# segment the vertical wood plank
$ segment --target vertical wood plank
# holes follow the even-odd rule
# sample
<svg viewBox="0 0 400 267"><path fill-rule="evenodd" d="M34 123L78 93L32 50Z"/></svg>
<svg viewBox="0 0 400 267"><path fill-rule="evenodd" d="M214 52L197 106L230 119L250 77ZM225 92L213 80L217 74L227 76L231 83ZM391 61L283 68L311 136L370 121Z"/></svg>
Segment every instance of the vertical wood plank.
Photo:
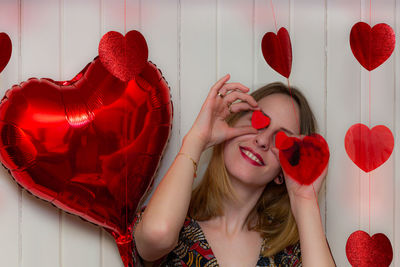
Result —
<svg viewBox="0 0 400 267"><path fill-rule="evenodd" d="M63 0L61 8L62 30L61 54L62 67L61 80L70 80L88 64L98 53L98 45L100 38L100 2L97 0L88 0L84 1L74 0ZM100 228L90 223L83 221L77 216L63 213L62 219L61 238L61 257L62 266L80 266L84 267L89 266L100 266L100 239L101 235Z"/></svg>
<svg viewBox="0 0 400 267"><path fill-rule="evenodd" d="M59 14L60 8L59 1L45 0L32 1L26 0L21 0L22 30L21 36L22 40L21 46L22 80L25 80L31 77L47 77L57 80L60 76L60 21ZM25 267L35 266L52 267L60 265L60 212L49 203L39 200L30 194L24 191L22 198L22 218L21 227L22 245L21 266ZM37 256L45 254L44 258Z"/></svg>
<svg viewBox="0 0 400 267"><path fill-rule="evenodd" d="M199 1L193 0L181 1L181 18L180 27L181 31L180 46L180 108L180 138L182 139L191 127L205 100L211 87L218 80L217 69L217 30L216 26L217 18L217 0L211 0ZM199 178L203 175L209 156L208 150L201 158L199 163L198 174ZM201 179L196 179L195 186Z"/></svg>
<svg viewBox="0 0 400 267"><path fill-rule="evenodd" d="M351 2L339 0L340 1L328 1L327 12L327 48L328 52L327 57L328 64L327 73L327 140L331 147L331 155L329 171L329 178L327 182L327 235L333 255L338 266L349 266L345 253L346 242L349 235L360 228L360 203L359 194L360 172L358 167L348 158L344 146L344 138L349 127L360 121L360 66L352 54L349 43L349 36L352 25L360 20L360 4L356 1Z"/></svg>
<svg viewBox="0 0 400 267"><path fill-rule="evenodd" d="M19 262L20 243L19 229L20 223L19 218L19 212L21 207L19 201L22 192L4 167L0 172L0 246L0 266L18 266ZM19 75L18 71L19 67L18 63L19 53L19 16L18 1L14 0L0 4L0 32L4 32L8 34L12 42L12 54L8 64L0 75L0 88L2 97L12 85L17 84Z"/></svg>
<svg viewBox="0 0 400 267"><path fill-rule="evenodd" d="M217 24L217 77L218 79L228 73L232 76L229 82L239 82L250 88L252 87L253 79L253 47L253 5L252 1L244 0L236 0L232 1L226 0L219 0L217 9L218 11L217 15L218 19Z"/></svg>
<svg viewBox="0 0 400 267"><path fill-rule="evenodd" d="M208 93L211 86L215 83L217 78L216 71L216 0L198 1L190 0L181 2L181 96L181 135L186 134L192 125Z"/></svg>
<svg viewBox="0 0 400 267"><path fill-rule="evenodd" d="M155 0L147 0L145 4L142 4L141 13L141 25L142 31L147 41L149 49L149 60L153 62L161 71L170 88L170 93L174 108L173 115L172 129L169 140L160 163L159 168L154 177L155 181L153 187L149 189L151 192L144 204L146 206L155 189L167 171L174 160L177 153L180 147L180 101L179 74L180 66L179 57L180 53L179 48L179 43L180 39L178 29L179 23L179 0L174 0L166 2L162 2Z"/></svg>

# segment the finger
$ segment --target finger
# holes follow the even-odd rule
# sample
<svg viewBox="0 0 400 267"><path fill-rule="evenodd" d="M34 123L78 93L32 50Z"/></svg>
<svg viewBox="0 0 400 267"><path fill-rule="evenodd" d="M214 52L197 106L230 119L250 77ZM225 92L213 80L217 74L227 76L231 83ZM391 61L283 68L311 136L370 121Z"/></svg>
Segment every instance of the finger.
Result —
<svg viewBox="0 0 400 267"><path fill-rule="evenodd" d="M255 110L259 109L257 107L253 107L249 104L246 102L237 102L239 103L235 103L230 106L230 110L232 113L236 113L242 111L251 110Z"/></svg>
<svg viewBox="0 0 400 267"><path fill-rule="evenodd" d="M257 130L254 128L250 126L244 126L240 127L233 127L228 130L227 135L227 139L230 139L237 136L248 134L257 134Z"/></svg>
<svg viewBox="0 0 400 267"><path fill-rule="evenodd" d="M239 99L248 103L252 106L257 107L258 107L258 103L257 102L252 96L242 92L234 91L223 98L226 103L232 103Z"/></svg>
<svg viewBox="0 0 400 267"><path fill-rule="evenodd" d="M230 78L230 74L226 74L226 75L216 82L211 88L209 96L210 95L212 97L218 96L217 95L219 91L222 87Z"/></svg>
<svg viewBox="0 0 400 267"><path fill-rule="evenodd" d="M279 157L279 149L275 147L272 147L271 150L274 155L278 161L279 162L280 162Z"/></svg>
<svg viewBox="0 0 400 267"><path fill-rule="evenodd" d="M318 195L319 191L320 193L321 187L323 183L326 178L327 175L328 165L327 165L323 172L321 174L319 178L315 181L314 182L313 184Z"/></svg>
<svg viewBox="0 0 400 267"><path fill-rule="evenodd" d="M237 90L244 92L248 92L250 89L242 84L238 83L226 83L228 84L224 84L220 89L219 92L225 96L227 95L228 91L232 91Z"/></svg>
<svg viewBox="0 0 400 267"><path fill-rule="evenodd" d="M305 135L292 135L292 137L296 137L300 139L301 140L305 139L303 138L307 136Z"/></svg>
<svg viewBox="0 0 400 267"><path fill-rule="evenodd" d="M274 155L278 157L279 155L279 149L275 147L272 147L271 150L272 151Z"/></svg>

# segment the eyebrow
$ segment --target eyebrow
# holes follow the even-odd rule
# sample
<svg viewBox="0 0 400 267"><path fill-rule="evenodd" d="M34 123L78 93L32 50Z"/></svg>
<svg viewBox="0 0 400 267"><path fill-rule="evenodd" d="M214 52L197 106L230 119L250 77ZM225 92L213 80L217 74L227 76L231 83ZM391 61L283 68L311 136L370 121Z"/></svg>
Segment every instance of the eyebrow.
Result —
<svg viewBox="0 0 400 267"><path fill-rule="evenodd" d="M293 135L295 134L289 130L285 128L281 127L281 128L278 129L281 130ZM271 119L271 117L265 112L261 109L261 111Z"/></svg>
<svg viewBox="0 0 400 267"><path fill-rule="evenodd" d="M285 128L282 127L278 130L281 130L293 135L295 134L289 130Z"/></svg>

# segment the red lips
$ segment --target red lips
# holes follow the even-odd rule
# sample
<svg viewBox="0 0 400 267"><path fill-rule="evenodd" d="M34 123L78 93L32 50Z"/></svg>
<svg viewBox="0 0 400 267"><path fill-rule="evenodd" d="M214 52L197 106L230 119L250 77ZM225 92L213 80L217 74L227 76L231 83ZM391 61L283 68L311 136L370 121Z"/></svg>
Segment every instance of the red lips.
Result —
<svg viewBox="0 0 400 267"><path fill-rule="evenodd" d="M265 164L261 156L249 147L244 147L240 146L239 149L243 157L247 160L252 164L256 166L261 166L265 166ZM258 160L263 164L261 165L260 164L260 163L252 159L243 152L243 151L247 151L251 153L255 156L256 156Z"/></svg>

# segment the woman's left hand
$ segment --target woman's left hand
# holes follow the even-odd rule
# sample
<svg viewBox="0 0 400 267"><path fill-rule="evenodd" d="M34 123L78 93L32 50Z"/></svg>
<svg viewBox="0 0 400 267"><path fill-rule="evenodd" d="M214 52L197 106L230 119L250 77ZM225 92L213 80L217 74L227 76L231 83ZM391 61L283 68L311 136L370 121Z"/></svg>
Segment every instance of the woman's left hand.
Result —
<svg viewBox="0 0 400 267"><path fill-rule="evenodd" d="M292 202L299 200L312 200L317 197L327 173L329 162L320 175L312 184L308 185L304 185L300 184L286 173L282 167L282 171L284 175L285 183L287 188L288 194ZM279 162L279 149L274 147L272 150ZM302 135L300 136L292 136L297 138L302 139L306 136Z"/></svg>
<svg viewBox="0 0 400 267"><path fill-rule="evenodd" d="M285 176L285 181L289 196L291 200L314 199L317 197L327 173L328 167L328 163L327 165L321 174L312 184L308 185L302 185L300 184L292 178L283 170L284 178Z"/></svg>

